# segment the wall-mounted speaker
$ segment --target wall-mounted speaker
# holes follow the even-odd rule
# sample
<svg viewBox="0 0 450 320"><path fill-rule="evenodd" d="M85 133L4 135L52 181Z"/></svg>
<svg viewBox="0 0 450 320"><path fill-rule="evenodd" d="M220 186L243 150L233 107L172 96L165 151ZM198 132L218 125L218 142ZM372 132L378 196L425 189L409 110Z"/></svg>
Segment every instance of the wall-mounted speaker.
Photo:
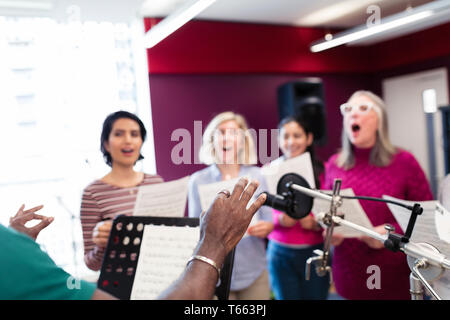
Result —
<svg viewBox="0 0 450 320"><path fill-rule="evenodd" d="M324 100L324 93L322 80L318 78L303 78L284 84L278 88L278 104L280 121L284 118L289 116L300 117L306 120L311 126L314 136L314 143L318 145L325 145L327 141L326 122L326 110Z"/></svg>

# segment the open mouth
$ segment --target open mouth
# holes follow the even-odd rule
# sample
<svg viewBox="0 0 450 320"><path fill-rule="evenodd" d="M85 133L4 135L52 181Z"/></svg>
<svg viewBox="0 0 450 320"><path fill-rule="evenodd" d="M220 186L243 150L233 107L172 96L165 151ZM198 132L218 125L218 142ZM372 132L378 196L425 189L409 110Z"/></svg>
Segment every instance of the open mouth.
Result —
<svg viewBox="0 0 450 320"><path fill-rule="evenodd" d="M232 147L224 147L221 149L225 152L232 150Z"/></svg>
<svg viewBox="0 0 450 320"><path fill-rule="evenodd" d="M132 149L121 149L122 153L127 154L125 155L129 155L133 153L135 151Z"/></svg>
<svg viewBox="0 0 450 320"><path fill-rule="evenodd" d="M357 133L355 132L359 132L361 128L360 127L358 124L353 124L351 127L352 132Z"/></svg>

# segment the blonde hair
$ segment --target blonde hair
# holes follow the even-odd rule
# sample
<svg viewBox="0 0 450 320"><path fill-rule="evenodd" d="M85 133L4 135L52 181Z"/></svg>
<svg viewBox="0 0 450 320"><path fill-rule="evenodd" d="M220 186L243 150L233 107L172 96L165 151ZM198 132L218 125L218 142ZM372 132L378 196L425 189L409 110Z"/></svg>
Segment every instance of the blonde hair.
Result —
<svg viewBox="0 0 450 320"><path fill-rule="evenodd" d="M380 167L389 165L393 156L397 150L390 141L388 133L388 123L385 102L378 96L370 91L360 90L352 94L348 101L359 96L364 96L370 99L375 105L379 107L380 111L379 114L377 111L378 119L378 126L376 136L376 141L371 151L369 162L373 165ZM337 160L337 164L338 166L347 170L353 167L355 163L352 145L347 135L345 128L343 128L341 138L342 144L342 148L339 153Z"/></svg>
<svg viewBox="0 0 450 320"><path fill-rule="evenodd" d="M244 134L244 150L238 154L238 164L257 164L257 154L255 148L254 140L251 134L246 121L242 115L229 111L218 114L212 119L207 126L203 135L202 145L199 151L199 161L207 165L210 165L216 163L216 157L213 142L214 144L214 136L215 132L221 123L232 120L236 122Z"/></svg>

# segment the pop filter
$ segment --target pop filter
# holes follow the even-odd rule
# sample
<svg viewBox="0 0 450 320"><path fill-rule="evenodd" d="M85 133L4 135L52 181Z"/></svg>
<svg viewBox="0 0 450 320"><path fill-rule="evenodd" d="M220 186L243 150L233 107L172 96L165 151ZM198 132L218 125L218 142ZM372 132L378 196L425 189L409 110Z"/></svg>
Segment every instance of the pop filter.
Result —
<svg viewBox="0 0 450 320"><path fill-rule="evenodd" d="M289 187L294 184L307 188L310 188L309 183L300 175L293 173L289 173L282 176L279 181L277 187L277 195L272 195L266 192L267 198L264 204L280 211L284 212L294 219L300 219L306 217L311 211L313 203L313 198Z"/></svg>

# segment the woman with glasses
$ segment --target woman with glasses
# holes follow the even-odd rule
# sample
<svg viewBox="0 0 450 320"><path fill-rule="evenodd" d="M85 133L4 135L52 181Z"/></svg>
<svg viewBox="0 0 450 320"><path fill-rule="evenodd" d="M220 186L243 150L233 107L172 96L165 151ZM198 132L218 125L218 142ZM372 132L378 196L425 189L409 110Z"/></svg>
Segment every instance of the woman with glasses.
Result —
<svg viewBox="0 0 450 320"><path fill-rule="evenodd" d="M239 177L247 177L252 180L256 180L260 183L255 195L267 190L265 182L259 168L253 165L257 162L256 152L253 140L244 117L233 112L223 112L214 117L206 127L203 137L203 142L199 152L200 161L210 166L191 175L189 183L188 199L189 217L199 217L202 211L199 187ZM270 300L270 292L266 259L265 238L273 229L272 215L270 207L261 207L256 214L257 221L248 228L247 235L239 243L236 248L229 296L229 300Z"/></svg>
<svg viewBox="0 0 450 320"><path fill-rule="evenodd" d="M342 141L342 149L330 158L326 166L324 188L332 190L334 178L342 179L341 189L352 188L355 195L364 196L380 197L387 195L406 200L419 201L431 200L433 196L424 172L412 154L391 144L388 134L387 116L384 103L380 97L368 91L357 91L340 107L343 118ZM335 286L338 294L347 299L410 299L409 286L409 278L410 272L405 255L401 252L395 253L384 248L383 243L367 236L345 239L335 232L331 243L335 246L332 269ZM402 233L402 230L385 203L361 200L360 203L374 227L374 231L385 235L385 224L394 225L396 233ZM406 126L404 130L411 130Z"/></svg>

